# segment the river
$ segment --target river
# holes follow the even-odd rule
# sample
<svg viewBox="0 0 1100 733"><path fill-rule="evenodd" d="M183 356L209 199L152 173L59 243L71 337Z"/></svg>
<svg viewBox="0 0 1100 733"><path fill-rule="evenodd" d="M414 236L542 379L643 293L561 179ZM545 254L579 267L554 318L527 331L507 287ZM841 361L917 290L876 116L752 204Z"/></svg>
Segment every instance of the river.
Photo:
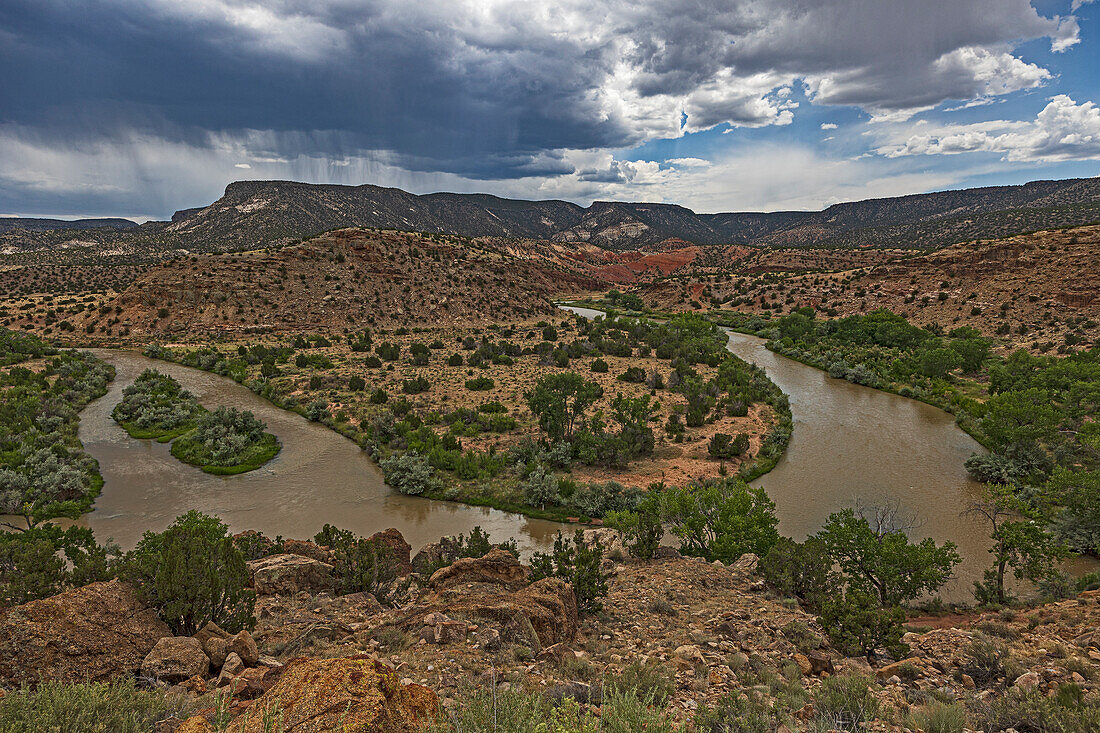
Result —
<svg viewBox="0 0 1100 733"><path fill-rule="evenodd" d="M794 426L790 445L774 469L753 483L765 489L776 505L780 532L799 540L818 531L831 512L860 503L875 506L893 502L918 521L911 538L932 537L938 542L956 542L963 560L940 594L945 601L972 602L972 587L990 561L988 529L963 513L979 493L980 484L969 479L963 462L982 447L955 424L953 416L925 403L829 377L826 373L769 351L763 339L730 331L728 349L740 358L764 368L771 379L789 396ZM598 310L569 307L571 311L588 318L602 314Z"/></svg>
<svg viewBox="0 0 1100 733"><path fill-rule="evenodd" d="M95 353L114 365L118 374L108 393L81 412L79 435L89 453L98 459L106 483L93 511L82 519L102 539L111 537L125 548L133 546L145 530L162 530L177 516L193 508L222 517L233 530L258 529L271 536L310 537L327 522L365 534L396 526L414 548L479 525L498 541L514 536L524 551L546 548L561 525L489 509L400 495L387 487L377 466L352 442L324 427L277 407L227 378L123 351L100 350ZM729 332L729 351L763 368L789 397L795 427L789 448L773 470L756 481L776 503L781 532L800 540L817 531L831 512L861 502L875 506L894 501L920 521L912 536L955 541L964 560L940 595L947 601L970 601L972 585L988 564L988 529L963 514L978 494L979 484L969 479L962 463L981 446L955 425L952 415L918 401L827 377L826 373L770 352L761 338ZM235 477L215 477L171 458L167 445L130 438L109 416L124 387L149 366L173 375L206 406L226 405L254 411L284 443L281 454L261 469ZM601 314L598 310L570 307L570 311L589 318Z"/></svg>
<svg viewBox="0 0 1100 733"><path fill-rule="evenodd" d="M89 404L80 415L79 436L87 451L98 460L106 484L92 511L80 519L102 540L112 538L125 549L134 546L145 530L161 531L179 515L193 509L221 517L234 531L257 529L272 537L311 538L326 522L365 535L396 526L416 551L424 544L480 526L497 542L514 536L523 551L547 548L562 525L495 510L401 495L385 484L380 470L358 446L326 427L271 404L230 379L196 369L150 359L130 351L94 350L95 354L116 367L116 378L105 396ZM172 458L168 445L132 438L109 417L123 390L147 367L172 375L208 408L224 405L253 411L283 443L280 455L258 470L232 477L216 477Z"/></svg>

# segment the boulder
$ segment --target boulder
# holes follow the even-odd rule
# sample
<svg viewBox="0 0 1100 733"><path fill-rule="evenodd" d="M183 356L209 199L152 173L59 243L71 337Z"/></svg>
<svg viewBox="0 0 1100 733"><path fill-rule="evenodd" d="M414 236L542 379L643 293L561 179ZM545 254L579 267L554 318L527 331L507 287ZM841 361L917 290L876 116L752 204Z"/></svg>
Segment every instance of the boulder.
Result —
<svg viewBox="0 0 1100 733"><path fill-rule="evenodd" d="M131 675L138 671L144 659L160 638L171 635L171 631L141 599L132 586L116 581L95 583L48 598L0 610L0 687L18 687L45 679L65 682L102 681L118 676Z"/></svg>
<svg viewBox="0 0 1100 733"><path fill-rule="evenodd" d="M1014 686L1023 690L1028 691L1032 690L1039 686L1042 682L1042 678L1038 672L1030 671L1017 677L1014 682Z"/></svg>
<svg viewBox="0 0 1100 733"><path fill-rule="evenodd" d="M220 669L223 665L230 651L230 644L226 639L219 637L210 637L200 643L210 662L211 667L215 669Z"/></svg>
<svg viewBox="0 0 1100 733"><path fill-rule="evenodd" d="M284 553L299 555L328 564L332 563L332 552L329 548L321 546L311 541L290 539L283 541L282 548Z"/></svg>
<svg viewBox="0 0 1100 733"><path fill-rule="evenodd" d="M293 595L301 591L317 592L331 588L333 583L332 574L333 566L315 559L295 554L279 554L258 559L247 563L250 579L258 595Z"/></svg>
<svg viewBox="0 0 1100 733"><path fill-rule="evenodd" d="M508 550L494 549L481 558L462 558L447 567L438 570L430 577L429 584L432 590L438 591L464 584L477 583L490 584L508 589L518 589L527 585L528 570Z"/></svg>
<svg viewBox="0 0 1100 733"><path fill-rule="evenodd" d="M736 561L730 566L733 571L739 573L747 575L751 575L755 573L759 562L759 557L752 553L745 553Z"/></svg>
<svg viewBox="0 0 1100 733"><path fill-rule="evenodd" d="M835 674L836 670L832 659L827 655L823 653L814 651L809 653L808 658L810 662L813 674L817 675L826 674Z"/></svg>
<svg viewBox="0 0 1100 733"><path fill-rule="evenodd" d="M342 658L318 660L296 659L288 662L275 682L251 705L250 710L280 709L283 733L340 733L344 731L370 731L380 733L419 733L438 713L438 699L430 689L414 684L402 684L398 676L383 664L365 655ZM264 733L264 722L261 715L241 715L229 723L227 733ZM214 733L215 727L202 717L193 717L184 722L179 731L189 733Z"/></svg>
<svg viewBox="0 0 1100 733"><path fill-rule="evenodd" d="M501 637L500 633L497 629L486 626L479 629L476 633L476 637L479 644L482 648L488 651L496 651L500 649L501 645Z"/></svg>
<svg viewBox="0 0 1100 733"><path fill-rule="evenodd" d="M410 560L411 546L404 538L400 531L395 528L390 528L371 536L369 540L379 546L388 550L394 564L394 569L398 577L404 576L413 572L414 568Z"/></svg>
<svg viewBox="0 0 1100 733"><path fill-rule="evenodd" d="M418 573L425 574L447 559L446 552L443 543L437 542L426 545L420 549L416 555L412 558L411 563L414 571Z"/></svg>
<svg viewBox="0 0 1100 733"><path fill-rule="evenodd" d="M258 663L260 655L257 645L248 631L242 630L229 641L229 651L236 653L247 667L253 667Z"/></svg>
<svg viewBox="0 0 1100 733"><path fill-rule="evenodd" d="M142 676L171 684L181 682L193 676L205 676L209 670L209 659L198 640L192 637L173 637L169 636L159 640L140 665Z"/></svg>
<svg viewBox="0 0 1100 733"><path fill-rule="evenodd" d="M216 686L221 687L228 683L231 679L244 671L246 667L244 663L236 653L230 653L227 657L223 665Z"/></svg>

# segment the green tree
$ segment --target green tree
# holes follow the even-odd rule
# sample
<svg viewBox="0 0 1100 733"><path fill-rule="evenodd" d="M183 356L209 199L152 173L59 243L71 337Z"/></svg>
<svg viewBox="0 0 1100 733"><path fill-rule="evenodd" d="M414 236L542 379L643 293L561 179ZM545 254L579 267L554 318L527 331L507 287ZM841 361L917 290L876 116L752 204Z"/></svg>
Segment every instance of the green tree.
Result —
<svg viewBox="0 0 1100 733"><path fill-rule="evenodd" d="M545 376L539 379L533 389L527 392L525 396L530 410L538 417L540 427L552 441L571 439L578 419L582 420L586 410L603 396L603 390L597 382L585 380L580 374L572 372L563 372Z"/></svg>
<svg viewBox="0 0 1100 733"><path fill-rule="evenodd" d="M938 547L933 539L926 538L918 543L911 543L906 534L916 526L914 520L902 514L896 503L880 507L848 508L830 515L824 527L816 536L823 541L830 555L838 565L850 587L877 597L882 606L894 606L915 599L924 593L933 592L950 579L953 569L961 560L955 544L948 541Z"/></svg>
<svg viewBox="0 0 1100 733"><path fill-rule="evenodd" d="M823 604L819 622L837 648L852 656L861 655L874 659L879 648L885 648L896 660L908 655L909 648L900 640L906 631L902 625L905 619L905 613L898 607L882 608L874 595L855 589L849 589L841 594L835 594Z"/></svg>
<svg viewBox="0 0 1100 733"><path fill-rule="evenodd" d="M1060 421L1058 409L1047 391L1039 388L1030 388L1022 391L1003 392L991 396L985 403L986 411L980 422L981 429L990 441L994 450L1000 450L1013 443L1049 441L1057 429Z"/></svg>
<svg viewBox="0 0 1100 733"><path fill-rule="evenodd" d="M414 451L410 451L399 455L393 455L381 461L379 465L383 472L386 483L405 495L419 495L432 487L434 472L426 457Z"/></svg>
<svg viewBox="0 0 1100 733"><path fill-rule="evenodd" d="M620 427L619 438L623 443L626 454L630 457L652 453L655 443L653 432L648 423L660 406L648 395L632 398L618 394L611 402L611 417Z"/></svg>
<svg viewBox="0 0 1100 733"><path fill-rule="evenodd" d="M921 354L919 361L919 369L921 374L927 377L941 379L958 365L959 358L955 351L945 348L936 348L927 350Z"/></svg>
<svg viewBox="0 0 1100 733"><path fill-rule="evenodd" d="M57 594L68 588L108 579L113 573L115 561L119 553L118 547L112 544L101 546L97 544L90 529L75 526L65 530L53 524L44 524L19 532L0 532L0 607L19 604Z"/></svg>
<svg viewBox="0 0 1100 733"><path fill-rule="evenodd" d="M752 552L760 556L766 555L779 539L775 506L763 489L750 486L740 478L706 478L692 482L684 487L672 487L661 493L662 518L673 535L680 539L682 554L733 563L743 554Z"/></svg>
<svg viewBox="0 0 1100 733"><path fill-rule="evenodd" d="M595 613L602 609L601 599L608 594L608 575L604 574L601 568L603 549L598 542L591 546L585 544L582 530L576 529L573 539L566 538L559 530L552 554L534 553L531 564L533 581L548 577L560 577L571 584L577 599L578 609L584 613Z"/></svg>
<svg viewBox="0 0 1100 733"><path fill-rule="evenodd" d="M348 530L340 529L326 523L319 534L315 535L314 542L333 550L333 570L337 593L344 594L363 592L377 594L384 585L396 577L397 563L392 550L384 545L359 536Z"/></svg>
<svg viewBox="0 0 1100 733"><path fill-rule="evenodd" d="M967 515L983 520L989 530L993 543L989 550L993 558L992 567L985 571L983 581L975 583L975 595L979 602L1004 604L1010 599L1005 587L1009 568L1017 579L1035 582L1052 577L1057 571L1057 563L1069 555L1068 550L1052 536L1042 513L1033 506L1018 497L1014 488L1006 485L987 484L983 489L981 498L968 508Z"/></svg>
<svg viewBox="0 0 1100 733"><path fill-rule="evenodd" d="M658 483L650 486L645 496L639 501L634 510L610 511L605 517L605 525L617 531L622 538L624 544L633 556L642 559L650 559L654 556L663 534L664 528L661 516L661 504L660 493L664 488L664 484Z"/></svg>
<svg viewBox="0 0 1100 733"><path fill-rule="evenodd" d="M966 373L973 373L978 371L989 357L991 349L991 343L988 339L973 336L952 341L949 348L957 355L959 367Z"/></svg>
<svg viewBox="0 0 1100 733"><path fill-rule="evenodd" d="M777 591L787 596L794 596L811 608L818 608L834 591L838 584L833 569L833 561L823 540L811 537L802 544L786 537L780 538L759 564L759 572Z"/></svg>
<svg viewBox="0 0 1100 733"><path fill-rule="evenodd" d="M176 519L163 533L146 531L136 547L124 557L121 576L133 584L177 635L191 635L211 620L229 632L252 628L255 593L247 588L248 577L244 556L234 543L226 525L218 519L193 510Z"/></svg>

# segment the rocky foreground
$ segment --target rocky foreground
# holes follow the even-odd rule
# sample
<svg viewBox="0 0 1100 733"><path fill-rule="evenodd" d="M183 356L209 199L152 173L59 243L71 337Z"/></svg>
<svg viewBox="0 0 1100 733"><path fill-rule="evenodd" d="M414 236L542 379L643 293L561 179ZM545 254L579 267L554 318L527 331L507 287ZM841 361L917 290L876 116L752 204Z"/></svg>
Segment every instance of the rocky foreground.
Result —
<svg viewBox="0 0 1100 733"><path fill-rule="evenodd" d="M789 600L776 598L756 575L756 558L748 554L731 566L683 557L668 547L653 561L631 560L606 530L589 530L588 539L611 540L604 566L612 578L602 612L581 617L572 586L554 577L530 582L528 569L506 550L495 549L480 558L466 558L428 574L444 545L430 545L414 557L397 531L375 536L396 552L400 576L378 597L361 593L334 597L329 551L310 542L285 541L284 552L249 562L249 572L258 595L255 630L231 635L211 623L193 636L175 637L128 585L118 581L98 583L0 612L0 687L12 688L46 679L74 682L134 676L188 702L191 717L162 721L157 733L257 732L269 730L261 713L278 703L284 733L322 733L330 731L414 731L456 709L471 689L520 690L557 699L570 697L598 711L604 687L625 676L659 681L673 717L687 726L696 712L739 692L765 702L778 696L801 701L787 726L811 731L843 726L844 721L822 721L813 693L832 675L858 675L868 678L880 712L864 729L910 731L907 713L931 700L953 699L975 706L1021 690L1054 696L1070 682L1087 698L1097 695L1100 668L1100 591L1031 609L921 620L904 639L912 653L902 660L845 657L829 645L813 617Z"/></svg>

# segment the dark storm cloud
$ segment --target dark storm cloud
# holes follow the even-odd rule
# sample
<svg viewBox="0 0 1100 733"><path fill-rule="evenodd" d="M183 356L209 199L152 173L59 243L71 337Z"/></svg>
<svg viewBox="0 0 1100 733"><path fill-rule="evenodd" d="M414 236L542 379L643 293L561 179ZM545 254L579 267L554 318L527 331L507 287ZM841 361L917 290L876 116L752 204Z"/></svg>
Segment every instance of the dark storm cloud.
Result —
<svg viewBox="0 0 1100 733"><path fill-rule="evenodd" d="M721 124L759 126L787 124L795 112L782 90L803 82L817 103L857 105L877 115L1040 85L1050 74L1011 55L1020 40L1047 37L1059 48L1077 39L1073 19L1043 18L1024 0L748 0L740 2L709 0L562 0L534 3L517 0L283 0L259 4L237 0L109 0L94 3L65 0L6 0L0 7L0 137L15 142L31 161L53 149L78 155L102 145L157 141L173 149L217 150L240 159L362 158L411 171L442 172L479 180L558 175L574 171L562 150L612 150ZM9 205L18 190L49 191L54 182L0 165L1 190ZM617 177L613 168L586 177Z"/></svg>

